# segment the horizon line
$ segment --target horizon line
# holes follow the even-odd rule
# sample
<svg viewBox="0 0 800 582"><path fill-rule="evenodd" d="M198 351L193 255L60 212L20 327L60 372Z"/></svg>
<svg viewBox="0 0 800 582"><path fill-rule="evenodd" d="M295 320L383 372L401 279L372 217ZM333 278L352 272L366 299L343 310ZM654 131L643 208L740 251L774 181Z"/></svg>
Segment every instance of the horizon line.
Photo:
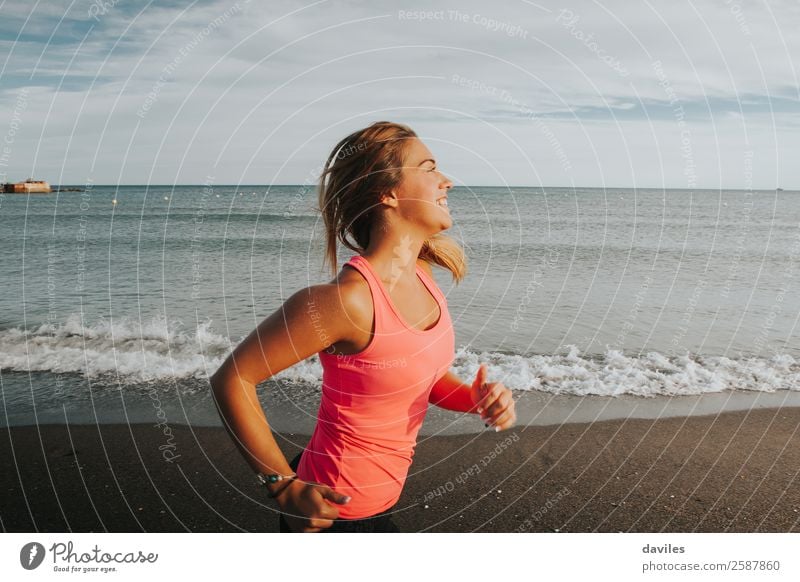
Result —
<svg viewBox="0 0 800 582"><path fill-rule="evenodd" d="M796 191L800 189L777 187L758 188L752 187L748 188L714 187L697 188L658 186L591 186L571 185L567 186L549 185L545 186L527 185L459 185L452 188L493 188L513 190L518 189L575 189L654 190L710 191L730 190L735 191ZM279 187L310 188L316 188L318 184L260 184L256 183L248 184L223 183L215 184L193 183L169 184L155 184L133 183L128 184L100 183L63 183L61 184L51 184L51 188L62 187L87 187L91 188L100 187L209 187L213 188L220 187L260 187L275 188ZM15 182L6 182L10 185Z"/></svg>

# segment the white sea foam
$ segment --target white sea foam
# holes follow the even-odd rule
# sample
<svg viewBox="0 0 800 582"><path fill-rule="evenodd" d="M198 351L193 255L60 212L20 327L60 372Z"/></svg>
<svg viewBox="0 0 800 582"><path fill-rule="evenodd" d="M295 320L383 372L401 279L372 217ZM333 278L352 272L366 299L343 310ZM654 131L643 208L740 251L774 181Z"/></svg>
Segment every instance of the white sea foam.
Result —
<svg viewBox="0 0 800 582"><path fill-rule="evenodd" d="M642 396L660 396L695 395L733 390L773 392L780 390L800 391L800 364L789 354L779 354L769 358L735 358L686 354L669 358L659 352L649 352L640 356L627 356L617 350L608 349L602 357L582 356L578 348L572 345L565 347L566 353L542 356L507 355L489 352L476 353L462 348L456 355L452 371L465 381L474 377L481 361L488 364L490 382L502 381L508 388L523 390L537 390L554 394L616 396L624 394Z"/></svg>
<svg viewBox="0 0 800 582"><path fill-rule="evenodd" d="M535 390L555 394L616 396L625 394L642 396L693 395L734 390L773 392L780 390L800 390L800 364L789 354L777 354L770 358L734 358L685 354L673 358L653 351L637 357L609 349L602 357L583 355L576 346L566 346L561 354L528 356L474 351L462 346L455 355L452 371L466 382L472 382L481 361L488 364L490 381L500 381L515 390ZM0 366L3 370L77 373L90 376L116 375L125 381L149 381L173 378L205 379L216 370L236 343L215 332L209 320L188 331L181 322L155 317L143 323L131 318L104 319L90 325L82 324L80 316L73 314L62 324L55 326L47 324L28 331L16 327L0 331ZM319 359L316 355L279 373L275 378L286 383L319 386L323 374Z"/></svg>
<svg viewBox="0 0 800 582"><path fill-rule="evenodd" d="M116 374L131 380L144 381L170 377L204 377L220 364L229 349L230 341L211 330L211 322L200 323L193 332L183 331L181 322L170 322L158 316L142 322L126 317L111 320L103 319L91 325L83 324L79 315L72 314L60 325L44 324L32 330L12 328L0 331L0 368L19 371L45 371L61 373L79 373L92 377L108 374Z"/></svg>
<svg viewBox="0 0 800 582"><path fill-rule="evenodd" d="M162 316L156 316L141 322L129 317L102 319L92 324L81 321L80 315L72 314L60 325L45 324L28 331L15 327L0 331L0 369L7 370L81 374L93 378L104 376L118 376L122 382L147 382L167 379L186 378L205 379L217 369L231 350L242 338L233 342L213 330L211 321L205 321L188 330L181 321L168 321ZM279 373L275 378L288 383L319 383L323 372L316 356Z"/></svg>

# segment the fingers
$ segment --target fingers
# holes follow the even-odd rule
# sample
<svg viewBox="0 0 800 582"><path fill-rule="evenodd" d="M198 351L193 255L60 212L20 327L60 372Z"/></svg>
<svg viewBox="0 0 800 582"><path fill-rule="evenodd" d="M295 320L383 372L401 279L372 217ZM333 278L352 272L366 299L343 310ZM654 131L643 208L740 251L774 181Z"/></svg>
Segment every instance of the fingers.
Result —
<svg viewBox="0 0 800 582"><path fill-rule="evenodd" d="M308 524L312 527L329 527L333 524L331 520L338 518L339 511L335 504L343 504L350 501L350 497L345 496L337 493L327 486L319 486L315 489L318 494L315 500L315 512L309 517L313 523Z"/></svg>
<svg viewBox="0 0 800 582"><path fill-rule="evenodd" d="M308 533L315 533L331 527L334 519L338 518L339 513L337 508L326 501L327 498L319 498L318 502L312 515L307 518L307 522L304 531Z"/></svg>
<svg viewBox="0 0 800 582"><path fill-rule="evenodd" d="M351 497L338 493L334 491L328 487L319 487L318 490L322 497L334 503L340 504L344 504L348 503L351 499Z"/></svg>
<svg viewBox="0 0 800 582"><path fill-rule="evenodd" d="M471 391L472 402L477 404L483 397L486 391L487 378L488 370L486 364L482 363L480 365L475 378L472 384ZM476 407L475 411L480 414L482 409Z"/></svg>
<svg viewBox="0 0 800 582"><path fill-rule="evenodd" d="M487 380L488 370L486 363L481 363L477 372L476 377L473 383L473 386L479 389L485 384Z"/></svg>
<svg viewBox="0 0 800 582"><path fill-rule="evenodd" d="M515 404L511 391L503 386L496 397L488 407L482 417L488 425L499 427L500 430L512 426L516 419Z"/></svg>
<svg viewBox="0 0 800 582"><path fill-rule="evenodd" d="M512 405L495 418L487 421L490 426L494 426L497 431L508 429L513 426L516 421L516 414L514 410L513 403Z"/></svg>
<svg viewBox="0 0 800 582"><path fill-rule="evenodd" d="M300 514L292 517L301 518L297 529L305 533L317 533L332 526L334 520L338 518L339 512L336 504L344 504L349 502L351 498L334 491L329 487L320 484L308 483L308 487L304 490L301 503L297 508Z"/></svg>
<svg viewBox="0 0 800 582"><path fill-rule="evenodd" d="M317 533L325 529L329 528L333 525L333 521L338 515L338 511L336 516L321 517L321 512L317 512L317 516L311 516L303 518L298 525L297 530L292 526L293 531L301 531L304 533Z"/></svg>
<svg viewBox="0 0 800 582"><path fill-rule="evenodd" d="M321 516L322 505L328 506L327 502L321 501L319 506L309 510L301 511L284 514L283 517L291 532L313 533L317 532L324 528L330 527L333 523L329 516Z"/></svg>
<svg viewBox="0 0 800 582"><path fill-rule="evenodd" d="M495 426L499 431L512 426L516 419L514 408L515 405L511 391L500 382L487 382L488 369L485 363L481 363L472 386L472 396L475 403L475 410L481 416L488 425Z"/></svg>
<svg viewBox="0 0 800 582"><path fill-rule="evenodd" d="M493 413L492 410L492 406L495 406L496 401L508 390L502 383L498 382L496 383L488 383L489 389L485 395L479 400L476 407L483 418L491 417Z"/></svg>
<svg viewBox="0 0 800 582"><path fill-rule="evenodd" d="M327 529L333 525L333 521L330 519L311 518L308 522L308 526L303 530L307 533L317 533L323 529Z"/></svg>

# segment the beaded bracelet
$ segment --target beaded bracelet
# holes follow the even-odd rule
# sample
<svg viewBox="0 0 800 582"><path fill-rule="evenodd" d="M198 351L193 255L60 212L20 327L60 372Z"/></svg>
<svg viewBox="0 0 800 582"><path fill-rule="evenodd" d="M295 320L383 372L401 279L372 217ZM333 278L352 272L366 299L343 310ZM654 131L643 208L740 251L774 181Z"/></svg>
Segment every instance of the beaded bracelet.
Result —
<svg viewBox="0 0 800 582"><path fill-rule="evenodd" d="M266 474L258 473L256 477L260 484L264 486L286 480L288 483L274 492L268 492L268 498L276 498L280 493L290 485L293 480L297 478L296 474L287 475L275 474Z"/></svg>

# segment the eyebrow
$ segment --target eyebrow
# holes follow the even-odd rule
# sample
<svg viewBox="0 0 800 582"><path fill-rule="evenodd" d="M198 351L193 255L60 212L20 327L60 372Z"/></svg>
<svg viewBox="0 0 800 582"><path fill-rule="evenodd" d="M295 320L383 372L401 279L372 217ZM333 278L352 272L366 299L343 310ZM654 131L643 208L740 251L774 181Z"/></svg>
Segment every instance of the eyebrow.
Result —
<svg viewBox="0 0 800 582"><path fill-rule="evenodd" d="M431 161L429 162L433 162L434 165L436 165L436 161L433 159L426 159L424 160L418 164L418 167L425 163L426 162Z"/></svg>

